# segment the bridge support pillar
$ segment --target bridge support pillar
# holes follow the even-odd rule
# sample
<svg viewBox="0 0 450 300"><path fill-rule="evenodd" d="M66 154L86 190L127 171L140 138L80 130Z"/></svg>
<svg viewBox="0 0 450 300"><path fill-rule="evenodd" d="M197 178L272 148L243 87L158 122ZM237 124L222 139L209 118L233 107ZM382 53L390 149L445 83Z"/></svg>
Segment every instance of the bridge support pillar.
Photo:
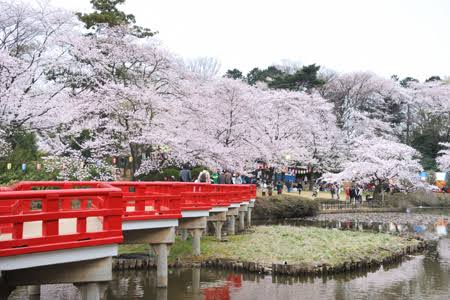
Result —
<svg viewBox="0 0 450 300"><path fill-rule="evenodd" d="M81 299L84 300L100 300L104 298L104 296L107 286L107 284L100 282L89 282L87 283L82 283L76 284L77 287L80 292Z"/></svg>
<svg viewBox="0 0 450 300"><path fill-rule="evenodd" d="M227 231L228 235L235 235L235 220L236 216L235 215L231 215L226 217L228 218Z"/></svg>
<svg viewBox="0 0 450 300"><path fill-rule="evenodd" d="M215 230L215 235L216 239L220 241L222 240L222 236L221 233L224 222L222 221L213 221L213 225Z"/></svg>
<svg viewBox="0 0 450 300"><path fill-rule="evenodd" d="M169 247L171 247L167 244L152 244L151 246L156 254L157 260L157 273L156 286L159 288L167 288L168 284L168 264L167 259L169 252Z"/></svg>
<svg viewBox="0 0 450 300"><path fill-rule="evenodd" d="M163 227L161 228L131 230L123 231L124 238L124 242L128 244L139 244L146 243L150 245L156 255L157 265L157 278L156 287L167 288L168 282L168 268L167 257L171 246L175 241L175 227Z"/></svg>
<svg viewBox="0 0 450 300"><path fill-rule="evenodd" d="M233 235L235 234L236 218L239 214L239 207L230 207L227 212L227 234L229 235Z"/></svg>
<svg viewBox="0 0 450 300"><path fill-rule="evenodd" d="M251 227L251 219L252 207L249 206L247 212L246 216L247 218L247 227Z"/></svg>
<svg viewBox="0 0 450 300"><path fill-rule="evenodd" d="M245 212L243 211L242 210L239 214L239 231L244 231L245 229Z"/></svg>
<svg viewBox="0 0 450 300"><path fill-rule="evenodd" d="M184 231L189 232L192 236L192 248L194 256L199 256L201 252L201 237L204 230L207 226L207 216L201 217L194 217L184 218L179 221L179 228Z"/></svg>
<svg viewBox="0 0 450 300"><path fill-rule="evenodd" d="M201 253L201 238L203 229L192 229L191 232L193 238L192 243L193 256L199 256Z"/></svg>
<svg viewBox="0 0 450 300"><path fill-rule="evenodd" d="M216 239L220 241L222 238L221 232L222 230L223 225L227 218L227 211L223 211L221 212L213 213L208 217L208 221L211 221L214 227Z"/></svg>

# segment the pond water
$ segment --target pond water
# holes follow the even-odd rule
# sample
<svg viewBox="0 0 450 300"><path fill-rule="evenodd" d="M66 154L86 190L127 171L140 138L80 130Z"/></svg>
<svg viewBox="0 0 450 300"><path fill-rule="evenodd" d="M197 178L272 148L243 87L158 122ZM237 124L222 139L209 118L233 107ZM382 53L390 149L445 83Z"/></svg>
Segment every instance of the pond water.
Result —
<svg viewBox="0 0 450 300"><path fill-rule="evenodd" d="M115 272L113 281L108 284L105 295L107 300L124 299L128 300L135 299L178 299L202 299L206 300L249 299L373 299L450 299L450 237L444 237L437 242L436 246L421 255L411 257L396 265L392 265L385 268L381 267L376 271L370 272L356 272L330 277L306 277L264 276L246 273L237 273L232 271L207 269L170 269L169 274L169 289L155 289L156 272L152 270L142 271L125 271ZM72 285L47 285L42 287L41 299L80 299L76 288ZM10 299L27 299L27 289L19 288L11 295Z"/></svg>

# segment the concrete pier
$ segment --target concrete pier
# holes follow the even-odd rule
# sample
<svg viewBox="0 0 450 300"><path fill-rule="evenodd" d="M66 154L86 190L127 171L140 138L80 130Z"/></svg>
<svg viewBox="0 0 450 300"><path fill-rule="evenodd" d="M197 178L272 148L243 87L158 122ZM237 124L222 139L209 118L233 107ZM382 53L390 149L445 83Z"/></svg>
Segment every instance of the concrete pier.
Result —
<svg viewBox="0 0 450 300"><path fill-rule="evenodd" d="M215 232L215 236L217 240L221 241L222 239L222 235L221 233L224 222L222 221L213 221L213 223L212 223L214 227Z"/></svg>
<svg viewBox="0 0 450 300"><path fill-rule="evenodd" d="M169 250L169 246L166 244L154 244L152 245L151 245L153 249L156 254L157 260L157 273L156 286L159 288L166 288L168 285L168 264L167 259Z"/></svg>
<svg viewBox="0 0 450 300"><path fill-rule="evenodd" d="M207 219L206 215L201 217L189 217L181 219L178 228L192 235L192 251L193 255L197 256L201 254L201 237L203 232L207 226Z"/></svg>
<svg viewBox="0 0 450 300"><path fill-rule="evenodd" d="M193 229L191 230L192 240L192 245L193 255L195 256L199 256L201 253L201 238L203 230L204 229Z"/></svg>
<svg viewBox="0 0 450 300"><path fill-rule="evenodd" d="M239 214L239 209L240 205L238 204L232 204L234 205L229 207L226 216L227 214L227 234L229 235L233 235L235 234L236 222L236 218Z"/></svg>
<svg viewBox="0 0 450 300"><path fill-rule="evenodd" d="M247 222L247 226L248 228L251 227L251 219L252 207L249 206L246 214Z"/></svg>
<svg viewBox="0 0 450 300"><path fill-rule="evenodd" d="M124 238L124 242L128 244L149 244L155 253L157 258L157 280L156 286L160 288L167 288L167 282L168 272L167 257L171 246L175 241L175 226L171 227L165 227L148 229L130 230L123 232Z"/></svg>
<svg viewBox="0 0 450 300"><path fill-rule="evenodd" d="M245 230L245 223L246 213L248 210L248 204L242 204L239 208L239 231L241 231L241 232Z"/></svg>
<svg viewBox="0 0 450 300"><path fill-rule="evenodd" d="M227 217L228 221L227 226L227 231L228 235L235 235L235 220L236 216L232 215L228 216Z"/></svg>
<svg viewBox="0 0 450 300"><path fill-rule="evenodd" d="M227 216L227 211L223 211L223 212L212 213L208 218L207 220L211 222L213 222L212 223L214 227L214 234L217 240L222 240L222 236L221 233L223 225L226 220Z"/></svg>

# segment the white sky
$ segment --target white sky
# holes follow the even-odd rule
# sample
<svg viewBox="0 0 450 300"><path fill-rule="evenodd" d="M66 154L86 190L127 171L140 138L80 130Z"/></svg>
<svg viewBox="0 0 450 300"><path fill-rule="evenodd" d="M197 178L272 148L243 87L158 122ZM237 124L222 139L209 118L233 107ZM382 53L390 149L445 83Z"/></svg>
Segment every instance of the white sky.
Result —
<svg viewBox="0 0 450 300"><path fill-rule="evenodd" d="M275 1L255 0L127 0L122 10L135 15L138 24L159 31L158 37L173 52L187 58L206 56L216 57L221 61L223 72L231 68L237 68L246 73L254 67L265 67L285 59L300 61L305 64L316 63L339 72L369 70L384 76L397 74L401 77L410 76L423 80L432 75L450 75L450 0L279 0ZM90 0L52 0L53 4L77 11L90 11Z"/></svg>

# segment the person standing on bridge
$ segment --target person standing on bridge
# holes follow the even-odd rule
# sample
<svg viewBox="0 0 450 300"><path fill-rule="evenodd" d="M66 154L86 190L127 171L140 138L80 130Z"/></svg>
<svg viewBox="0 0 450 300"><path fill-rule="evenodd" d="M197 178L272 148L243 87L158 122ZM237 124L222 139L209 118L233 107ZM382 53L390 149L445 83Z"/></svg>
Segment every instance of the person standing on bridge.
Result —
<svg viewBox="0 0 450 300"><path fill-rule="evenodd" d="M211 183L210 175L208 171L207 170L203 170L201 173L200 171L197 181L201 183Z"/></svg>
<svg viewBox="0 0 450 300"><path fill-rule="evenodd" d="M185 182L190 182L192 181L191 172L188 167L187 165L184 165L182 170L180 172L180 181Z"/></svg>
<svg viewBox="0 0 450 300"><path fill-rule="evenodd" d="M232 178L232 174L227 170L224 175L225 178L225 182L223 183L228 184L233 184Z"/></svg>
<svg viewBox="0 0 450 300"><path fill-rule="evenodd" d="M225 184L225 171L222 171L218 177L218 184Z"/></svg>

